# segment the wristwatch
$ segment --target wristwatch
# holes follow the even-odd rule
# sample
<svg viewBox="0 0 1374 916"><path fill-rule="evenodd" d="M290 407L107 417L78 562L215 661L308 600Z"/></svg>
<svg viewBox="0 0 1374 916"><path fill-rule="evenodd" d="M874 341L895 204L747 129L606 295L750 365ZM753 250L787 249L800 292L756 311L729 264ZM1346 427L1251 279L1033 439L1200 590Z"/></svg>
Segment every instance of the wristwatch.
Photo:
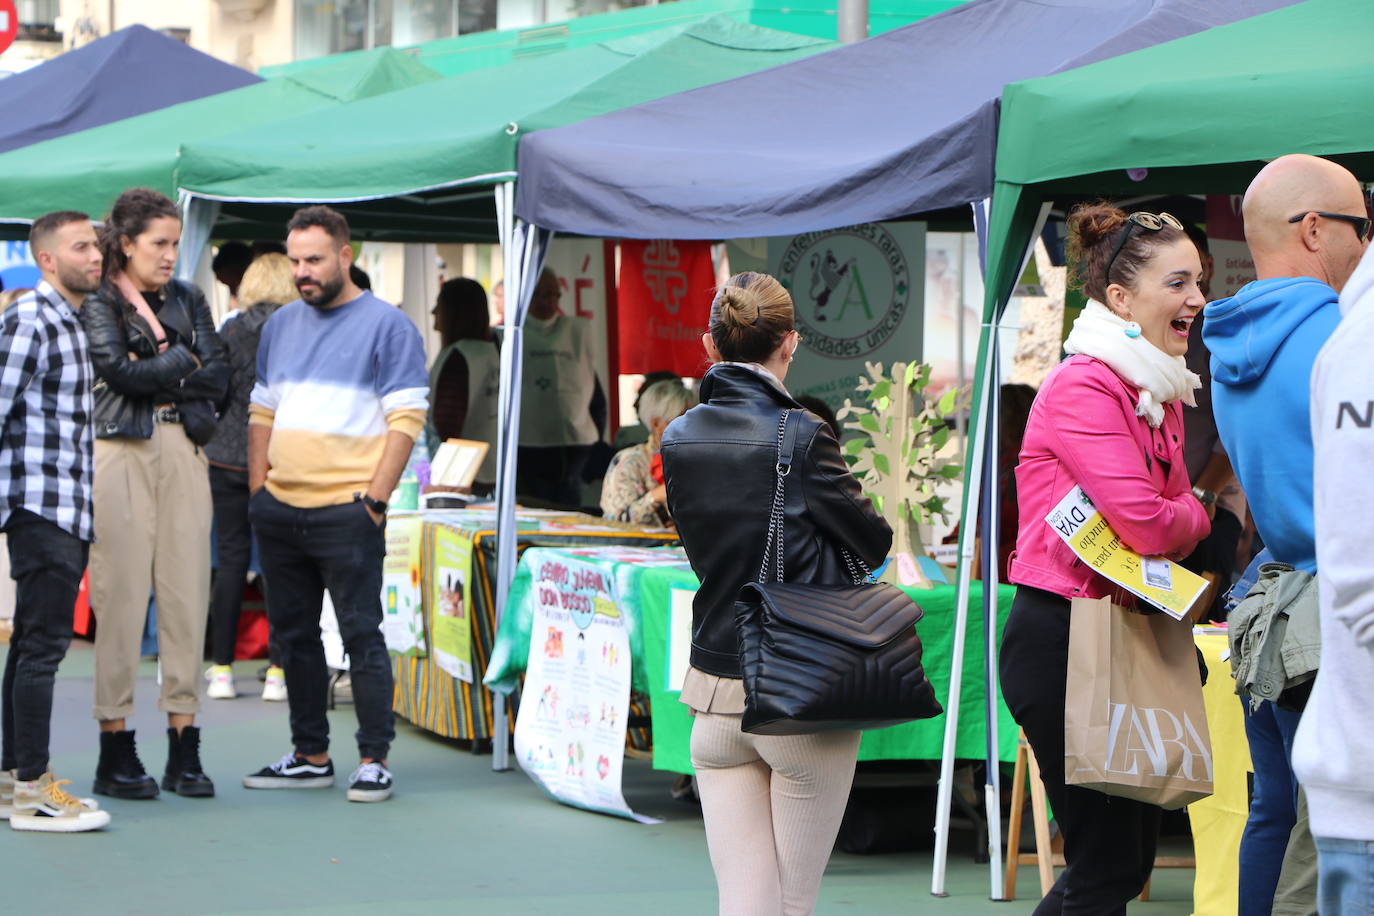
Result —
<svg viewBox="0 0 1374 916"><path fill-rule="evenodd" d="M355 500L363 502L365 506L374 512L380 515L385 515L388 509L388 503L371 497L365 493L355 493Z"/></svg>
<svg viewBox="0 0 1374 916"><path fill-rule="evenodd" d="M1198 487L1193 487L1192 492L1201 504L1205 507L1209 507L1213 505L1217 502L1217 495L1214 491L1204 490Z"/></svg>

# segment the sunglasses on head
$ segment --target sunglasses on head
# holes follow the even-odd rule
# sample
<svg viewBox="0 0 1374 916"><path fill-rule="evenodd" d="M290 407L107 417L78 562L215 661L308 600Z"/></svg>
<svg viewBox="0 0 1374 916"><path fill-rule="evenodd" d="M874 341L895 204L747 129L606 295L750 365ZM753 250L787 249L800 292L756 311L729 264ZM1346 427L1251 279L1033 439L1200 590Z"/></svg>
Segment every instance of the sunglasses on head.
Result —
<svg viewBox="0 0 1374 916"><path fill-rule="evenodd" d="M1360 242L1368 242L1371 235L1371 220L1365 217L1322 211L1305 211L1288 219L1288 223L1298 223L1310 214L1325 218L1349 223L1354 229Z"/></svg>
<svg viewBox="0 0 1374 916"><path fill-rule="evenodd" d="M1176 230L1183 231L1183 225L1177 218L1166 212L1157 214L1146 212L1136 212L1131 214L1126 218L1124 231L1115 246L1108 262L1104 277L1109 280L1111 271L1115 261L1136 227L1149 231L1157 231L1167 226Z"/></svg>

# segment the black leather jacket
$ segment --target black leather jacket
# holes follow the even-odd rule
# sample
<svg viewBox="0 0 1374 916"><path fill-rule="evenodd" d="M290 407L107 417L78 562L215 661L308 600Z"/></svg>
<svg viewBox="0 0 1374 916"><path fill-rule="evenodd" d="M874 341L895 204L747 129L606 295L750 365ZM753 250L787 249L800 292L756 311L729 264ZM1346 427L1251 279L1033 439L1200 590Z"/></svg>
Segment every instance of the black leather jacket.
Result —
<svg viewBox="0 0 1374 916"><path fill-rule="evenodd" d="M152 438L154 405L178 404L186 415L199 417L208 412L213 434L213 408L224 396L230 373L225 348L215 330L212 314L201 291L191 283L173 279L162 290L164 303L157 315L160 323L176 332L179 341L159 354L151 328L113 286L105 284L84 302L81 313L97 378L93 388L96 437L101 438ZM197 440L192 422L186 422L188 435Z"/></svg>
<svg viewBox="0 0 1374 916"><path fill-rule="evenodd" d="M775 489L779 418L783 410L803 408L759 374L741 366L717 365L707 372L700 386L701 404L670 424L663 437L662 454L669 508L701 586L694 599L691 665L704 672L725 677L741 677L733 606L740 586L758 578ZM845 584L852 582L839 549L842 545L872 568L879 566L891 547L892 533L850 473L831 429L812 413L802 413L794 449L792 469L785 486L784 561L786 582Z"/></svg>

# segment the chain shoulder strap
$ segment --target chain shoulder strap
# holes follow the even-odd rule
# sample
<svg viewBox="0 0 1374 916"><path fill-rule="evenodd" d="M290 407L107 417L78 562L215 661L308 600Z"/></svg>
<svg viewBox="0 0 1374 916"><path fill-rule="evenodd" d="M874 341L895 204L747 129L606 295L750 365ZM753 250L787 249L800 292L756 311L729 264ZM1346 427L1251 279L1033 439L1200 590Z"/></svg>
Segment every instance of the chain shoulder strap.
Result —
<svg viewBox="0 0 1374 916"><path fill-rule="evenodd" d="M780 414L777 437L777 455L775 465L775 490L770 512L762 562L757 579L759 583L767 583L770 563L770 555L774 557L773 567L774 581L784 583L784 552L785 482L790 473L792 465L792 456L787 446L787 429L792 410L786 409ZM841 545L840 550L853 584L860 585L872 580L871 573L863 562L853 556L847 548Z"/></svg>

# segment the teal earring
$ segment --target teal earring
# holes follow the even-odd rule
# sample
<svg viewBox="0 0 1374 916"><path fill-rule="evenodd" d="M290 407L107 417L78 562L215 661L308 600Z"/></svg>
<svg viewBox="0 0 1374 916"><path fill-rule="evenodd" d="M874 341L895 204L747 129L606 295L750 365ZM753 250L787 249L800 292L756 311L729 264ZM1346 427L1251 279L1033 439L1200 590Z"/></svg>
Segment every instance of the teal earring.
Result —
<svg viewBox="0 0 1374 916"><path fill-rule="evenodd" d="M1142 332L1140 325L1134 321L1128 321L1123 329L1125 336L1131 339L1135 339L1140 337Z"/></svg>

